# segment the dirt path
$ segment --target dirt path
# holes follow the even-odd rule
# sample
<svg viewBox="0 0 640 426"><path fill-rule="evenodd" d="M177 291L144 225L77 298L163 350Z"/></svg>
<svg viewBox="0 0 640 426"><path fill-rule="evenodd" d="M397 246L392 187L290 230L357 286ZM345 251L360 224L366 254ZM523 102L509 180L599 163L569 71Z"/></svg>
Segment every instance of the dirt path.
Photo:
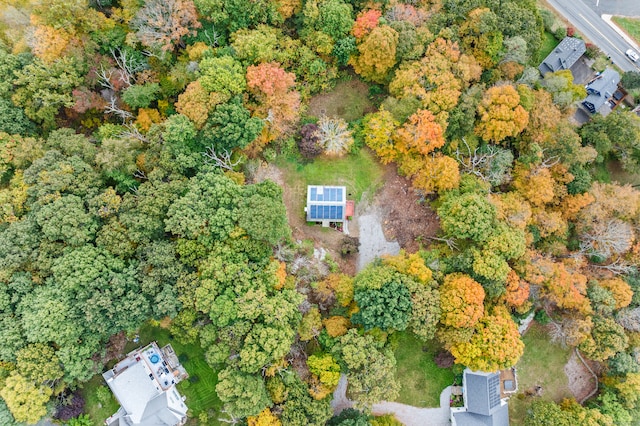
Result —
<svg viewBox="0 0 640 426"><path fill-rule="evenodd" d="M341 376L338 385L333 394L333 398L331 402L331 406L335 414L338 414L345 409L353 407L353 402L348 399L346 395L347 385L347 377L345 374L341 374Z"/></svg>

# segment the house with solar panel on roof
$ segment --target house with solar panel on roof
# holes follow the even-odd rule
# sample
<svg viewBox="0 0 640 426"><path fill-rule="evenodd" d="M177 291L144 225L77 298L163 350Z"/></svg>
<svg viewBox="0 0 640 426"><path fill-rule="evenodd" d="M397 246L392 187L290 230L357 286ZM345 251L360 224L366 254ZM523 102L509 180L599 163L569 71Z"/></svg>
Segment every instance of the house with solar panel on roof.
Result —
<svg viewBox="0 0 640 426"><path fill-rule="evenodd" d="M103 374L104 379L118 401L121 405L117 412L105 421L106 426L176 426L185 424L187 419L187 408L184 397L176 390L176 384L189 376L180 363L171 345L166 345L162 349L153 341L147 346L130 352L125 359L117 363L114 367Z"/></svg>
<svg viewBox="0 0 640 426"><path fill-rule="evenodd" d="M463 393L464 407L452 407L450 410L450 417L451 425L456 426L509 426L509 416L507 398L502 397L501 382L501 377L500 372L487 373L487 372L473 371L467 368L463 374Z"/></svg>
<svg viewBox="0 0 640 426"><path fill-rule="evenodd" d="M586 51L586 46L584 41L580 39L572 37L565 37L549 54L543 61L538 68L540 72L543 76L548 73L563 70L570 70L578 61Z"/></svg>
<svg viewBox="0 0 640 426"><path fill-rule="evenodd" d="M307 188L307 201L305 209L306 217L307 222L321 223L323 227L329 227L335 225L337 229L343 229L346 234L348 234L348 229L346 225L347 220L353 216L355 203L347 198L346 186L332 186L310 185Z"/></svg>

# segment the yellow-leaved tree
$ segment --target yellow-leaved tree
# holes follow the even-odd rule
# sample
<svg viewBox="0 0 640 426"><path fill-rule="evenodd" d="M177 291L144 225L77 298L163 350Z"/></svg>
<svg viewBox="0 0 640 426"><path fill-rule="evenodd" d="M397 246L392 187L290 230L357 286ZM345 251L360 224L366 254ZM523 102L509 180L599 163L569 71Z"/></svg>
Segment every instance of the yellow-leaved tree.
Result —
<svg viewBox="0 0 640 426"><path fill-rule="evenodd" d="M511 367L515 365L523 354L524 346L517 326L509 314L508 310L503 306L498 305L494 307L490 314L485 314L475 327L475 332L469 341L453 345L450 350L455 358L455 362L466 366L473 370L488 371L494 371Z"/></svg>
<svg viewBox="0 0 640 426"><path fill-rule="evenodd" d="M483 139L495 143L500 143L509 137L515 137L526 128L530 114L520 105L520 97L516 89L510 85L493 86L486 91L478 107L478 112L480 120L475 129L475 133Z"/></svg>

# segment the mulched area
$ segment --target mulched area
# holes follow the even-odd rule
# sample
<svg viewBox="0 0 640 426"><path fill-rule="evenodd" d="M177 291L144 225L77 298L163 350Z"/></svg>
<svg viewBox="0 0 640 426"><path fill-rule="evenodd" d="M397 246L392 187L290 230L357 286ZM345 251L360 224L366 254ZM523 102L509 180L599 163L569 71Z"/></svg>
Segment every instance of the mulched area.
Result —
<svg viewBox="0 0 640 426"><path fill-rule="evenodd" d="M430 237L435 237L439 229L439 220L436 213L432 210L422 196L412 189L410 180L397 175L397 169L395 165L387 165L385 172L385 184L376 198L376 203L379 203L383 211L383 230L388 241L396 240L404 250L410 253L417 252L421 248L430 245Z"/></svg>

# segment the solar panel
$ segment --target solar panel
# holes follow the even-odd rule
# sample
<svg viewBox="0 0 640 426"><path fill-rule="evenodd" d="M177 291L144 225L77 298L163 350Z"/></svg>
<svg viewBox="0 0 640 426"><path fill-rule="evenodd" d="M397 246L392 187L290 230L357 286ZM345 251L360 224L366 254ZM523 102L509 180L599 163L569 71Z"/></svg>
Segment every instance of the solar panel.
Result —
<svg viewBox="0 0 640 426"><path fill-rule="evenodd" d="M499 375L495 375L490 377L488 383L489 399L489 403L490 409L494 408L500 404L500 380Z"/></svg>
<svg viewBox="0 0 640 426"><path fill-rule="evenodd" d="M321 202L340 202L344 201L344 193L343 188L339 187L329 187L309 186L309 201L314 202L314 201Z"/></svg>
<svg viewBox="0 0 640 426"><path fill-rule="evenodd" d="M343 206L329 205L309 205L309 218L313 220L337 220L343 218Z"/></svg>

